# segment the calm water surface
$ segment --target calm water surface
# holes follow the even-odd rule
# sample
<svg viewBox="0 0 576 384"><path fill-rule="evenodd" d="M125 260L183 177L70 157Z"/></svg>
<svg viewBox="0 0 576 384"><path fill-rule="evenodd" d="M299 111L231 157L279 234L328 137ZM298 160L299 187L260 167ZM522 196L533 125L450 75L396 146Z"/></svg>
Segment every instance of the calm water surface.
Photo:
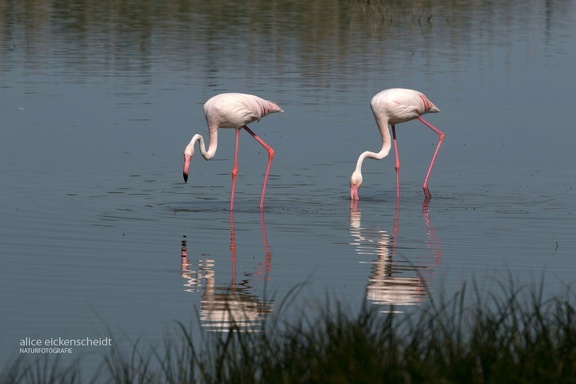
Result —
<svg viewBox="0 0 576 384"><path fill-rule="evenodd" d="M484 290L511 277L520 284L539 283L543 277L546 295L565 291L576 275L576 134L572 113L575 106L576 8L572 1L526 2L474 6L438 0L432 8L417 2L406 8L343 1L329 7L320 0L298 4L179 1L113 2L109 6L40 1L0 4L0 169L2 174L0 241L0 363L18 357L21 338L111 338L118 343L139 338L158 342L176 320L217 330L229 320L223 310L227 302L249 330L278 309L280 299L302 282L292 310L281 311L288 318L300 307L312 308L330 295L357 309L365 298L385 311L416 309L435 295L452 293L473 280ZM221 131L217 156L207 163L199 155L193 159L188 185L181 180L182 150L195 132L207 133L201 105L212 95L227 91L254 93L277 102L286 112L269 116L251 127L276 150L264 213L257 211L267 154L248 134L241 135L240 166L234 216L228 211L234 132ZM426 118L447 134L430 182L433 198L426 203L420 188L438 137L419 122L404 123L397 131L402 162L400 201L394 198L394 158L365 161L360 203L350 205L348 182L359 153L382 146L368 103L375 93L389 87L419 88L443 111ZM74 347L75 355L102 348Z"/></svg>

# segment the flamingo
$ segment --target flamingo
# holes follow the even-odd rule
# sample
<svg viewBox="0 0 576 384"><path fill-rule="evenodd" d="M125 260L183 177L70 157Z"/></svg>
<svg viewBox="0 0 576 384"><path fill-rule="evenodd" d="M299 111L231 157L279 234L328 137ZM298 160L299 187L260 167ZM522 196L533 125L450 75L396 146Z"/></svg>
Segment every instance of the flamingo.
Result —
<svg viewBox="0 0 576 384"><path fill-rule="evenodd" d="M363 162L367 157L379 160L387 156L391 148L391 140L388 125L392 127L392 131L396 161L395 166L396 172L396 192L398 198L399 192L399 179L400 161L397 146L395 125L412 120L417 119L438 134L439 140L423 184L423 189L426 199L430 199L431 195L428 186L428 181L438 153L444 139L445 134L420 116L427 113L436 113L440 111L425 95L418 91L409 89L395 88L381 91L371 99L371 108L382 138L382 148L378 153L367 151L363 152L358 158L355 170L352 174L350 181L350 200L359 200L358 191L362 183L362 175L361 170Z"/></svg>
<svg viewBox="0 0 576 384"><path fill-rule="evenodd" d="M187 182L190 164L193 156L195 143L200 140L199 148L203 157L208 160L214 157L217 149L218 128L235 128L236 134L234 164L231 174L232 178L232 183L230 205L230 210L234 210L234 199L236 179L238 171L238 158L239 134L241 129L245 130L268 151L268 161L264 180L259 208L263 210L266 188L270 169L274 154L274 150L249 128L247 124L257 121L271 113L284 111L277 104L254 95L239 93L224 93L211 97L204 105L204 112L208 127L209 137L209 146L207 150L203 137L199 134L195 134L185 148L184 153L183 178Z"/></svg>

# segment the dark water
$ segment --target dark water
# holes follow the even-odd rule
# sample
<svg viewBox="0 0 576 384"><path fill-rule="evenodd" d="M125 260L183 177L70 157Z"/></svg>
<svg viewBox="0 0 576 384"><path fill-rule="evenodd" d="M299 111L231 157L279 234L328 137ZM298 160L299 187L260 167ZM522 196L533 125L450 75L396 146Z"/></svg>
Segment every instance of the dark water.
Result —
<svg viewBox="0 0 576 384"><path fill-rule="evenodd" d="M249 330L276 310L282 297L303 282L293 307L312 307L330 295L357 309L365 298L385 311L414 309L438 293L450 294L473 280L484 290L511 277L520 284L544 283L546 295L563 292L576 276L576 167L576 134L572 113L575 107L576 9L572 1L514 2L474 5L440 1L406 6L340 1L285 2L113 1L105 4L41 0L0 4L0 172L2 176L0 240L0 363L18 356L22 338L67 339L112 337L117 344L142 337L156 342L177 321L197 323L196 310L207 329L219 329L226 321L226 302ZM269 116L251 127L276 150L264 212L257 211L267 154L247 133L241 136L240 165L234 217L228 211L234 132L221 131L217 156L209 162L195 156L188 184L181 182L182 152L194 132L207 133L201 105L212 95L228 91L252 93L277 102L286 112ZM379 149L381 144L368 104L375 92L392 87L415 88L425 93L443 112L426 117L447 135L429 184L433 198L425 203L421 187L438 136L417 121L398 126L399 151L402 161L400 201L395 200L393 155L381 161L366 160L359 204L350 206L348 182L360 152ZM105 347L75 347L71 356Z"/></svg>

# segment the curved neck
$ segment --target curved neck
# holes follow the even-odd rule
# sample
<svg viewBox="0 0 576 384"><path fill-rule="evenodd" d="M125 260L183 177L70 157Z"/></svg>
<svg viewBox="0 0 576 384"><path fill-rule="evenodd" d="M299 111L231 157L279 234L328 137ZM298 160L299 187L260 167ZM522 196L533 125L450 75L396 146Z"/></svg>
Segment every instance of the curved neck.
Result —
<svg viewBox="0 0 576 384"><path fill-rule="evenodd" d="M207 161L214 157L217 149L217 128L209 131L209 145L207 150L205 144L204 138L199 134L195 134L192 138L188 146L191 147L192 151L194 146L197 141L199 141L199 148L202 155Z"/></svg>
<svg viewBox="0 0 576 384"><path fill-rule="evenodd" d="M388 119L385 117L379 117L375 115L376 122L378 126L382 139L382 147L380 151L376 153L370 151L366 151L361 154L357 160L356 171L360 172L361 170L363 161L367 158L372 158L378 160L382 159L388 155L391 148L391 139L390 132L388 126Z"/></svg>

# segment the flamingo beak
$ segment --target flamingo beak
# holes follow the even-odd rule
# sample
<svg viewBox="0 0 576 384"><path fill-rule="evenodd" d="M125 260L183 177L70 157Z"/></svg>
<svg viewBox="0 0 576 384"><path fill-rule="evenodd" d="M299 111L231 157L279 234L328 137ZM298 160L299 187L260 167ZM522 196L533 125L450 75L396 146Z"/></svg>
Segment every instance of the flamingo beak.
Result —
<svg viewBox="0 0 576 384"><path fill-rule="evenodd" d="M185 184L186 183L188 179L189 168L191 161L192 157L190 156L184 155L183 175L183 176Z"/></svg>

